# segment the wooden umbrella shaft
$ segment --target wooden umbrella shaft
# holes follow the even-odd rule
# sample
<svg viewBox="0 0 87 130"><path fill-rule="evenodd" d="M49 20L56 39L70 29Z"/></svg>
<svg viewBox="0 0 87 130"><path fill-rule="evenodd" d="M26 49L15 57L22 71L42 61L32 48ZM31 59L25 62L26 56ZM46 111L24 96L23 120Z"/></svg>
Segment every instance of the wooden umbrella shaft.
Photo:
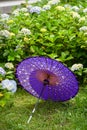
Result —
<svg viewBox="0 0 87 130"><path fill-rule="evenodd" d="M35 111L39 103L39 101L41 97L45 87L45 85L44 85L39 96L39 98L38 98L34 108L33 109L31 113L27 122L29 124L32 118L33 114Z"/></svg>

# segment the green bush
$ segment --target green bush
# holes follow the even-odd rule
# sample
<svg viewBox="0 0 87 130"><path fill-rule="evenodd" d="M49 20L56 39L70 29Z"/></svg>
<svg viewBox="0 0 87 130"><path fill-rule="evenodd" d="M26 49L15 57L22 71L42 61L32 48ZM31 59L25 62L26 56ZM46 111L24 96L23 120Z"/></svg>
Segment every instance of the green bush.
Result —
<svg viewBox="0 0 87 130"><path fill-rule="evenodd" d="M86 14L84 14L82 9L78 12L73 11L68 8L64 8L63 6L53 5L50 10L45 11L41 11L40 14L35 13L29 14L31 13L21 11L21 8L18 16L10 15L9 19L4 21L0 20L2 21L0 29L10 31L7 33L9 33L7 37L1 36L0 37L0 45L1 43L0 50L0 54L2 55L1 59L5 59L5 61L12 61L16 62L26 57L36 55L45 55L58 59L67 64L71 65L76 62L79 63L79 61L86 66L87 62L85 59L87 58L86 52L87 50L87 39L86 32L78 30L82 27L87 25L86 19ZM24 34L20 34L19 31L23 28L30 29L31 33L30 35ZM80 20L84 15L85 19L86 20L80 21Z"/></svg>
<svg viewBox="0 0 87 130"><path fill-rule="evenodd" d="M57 3L52 3L52 1L45 1L34 4L30 5L24 5L18 9L14 10L10 15L11 16L5 16L2 14L0 18L0 30L1 28L0 35L0 53L1 57L0 58L0 62L12 62L16 64L23 59L28 57L30 56L43 55L48 56L57 60L61 61L69 67L71 68L72 65L76 63L77 64L81 63L85 69L80 72L82 73L76 72L77 75L83 76L83 72L85 76L86 72L87 73L86 65L87 65L87 17L87 8L85 8L85 3L83 8L83 3L78 3L78 6L72 6L68 4L64 4L59 1L55 2ZM39 9L34 10L34 12L31 11L32 5L34 8L35 4L39 6Z"/></svg>

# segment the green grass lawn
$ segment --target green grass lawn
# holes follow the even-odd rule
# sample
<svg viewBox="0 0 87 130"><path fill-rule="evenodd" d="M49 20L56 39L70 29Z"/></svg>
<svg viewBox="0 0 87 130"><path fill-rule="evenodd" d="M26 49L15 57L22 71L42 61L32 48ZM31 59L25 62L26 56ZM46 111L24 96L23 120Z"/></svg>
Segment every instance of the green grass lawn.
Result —
<svg viewBox="0 0 87 130"><path fill-rule="evenodd" d="M0 130L86 130L87 128L87 92L86 88L81 88L77 96L71 100L70 101L61 103L57 102L47 101L43 101L41 100L36 111L33 116L32 120L31 120L30 124L27 124L27 121L30 114L34 106L37 99L31 95L26 92L26 91L22 89L18 89L17 94L16 92L14 99L13 97L6 106L2 108L0 108Z"/></svg>

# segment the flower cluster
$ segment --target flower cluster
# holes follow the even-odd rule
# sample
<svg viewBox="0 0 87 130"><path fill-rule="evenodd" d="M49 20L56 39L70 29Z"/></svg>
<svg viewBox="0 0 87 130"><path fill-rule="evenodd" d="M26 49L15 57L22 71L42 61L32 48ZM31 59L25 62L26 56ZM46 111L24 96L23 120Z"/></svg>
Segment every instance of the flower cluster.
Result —
<svg viewBox="0 0 87 130"><path fill-rule="evenodd" d="M41 7L37 6L32 6L34 7L31 7L29 12L31 13L35 13L39 14L41 11L42 10Z"/></svg>
<svg viewBox="0 0 87 130"><path fill-rule="evenodd" d="M19 16L19 13L20 9L18 8L11 13L15 16Z"/></svg>
<svg viewBox="0 0 87 130"><path fill-rule="evenodd" d="M22 28L20 32L18 33L21 33L25 35L30 35L31 33L31 31L30 30L26 28Z"/></svg>
<svg viewBox="0 0 87 130"><path fill-rule="evenodd" d="M60 11L65 11L65 7L61 6L57 6L56 9Z"/></svg>
<svg viewBox="0 0 87 130"><path fill-rule="evenodd" d="M11 63L9 62L5 64L5 67L9 69L14 69L14 65Z"/></svg>
<svg viewBox="0 0 87 130"><path fill-rule="evenodd" d="M0 75L5 76L6 72L1 66L0 69Z"/></svg>
<svg viewBox="0 0 87 130"><path fill-rule="evenodd" d="M1 14L0 17L2 20L8 20L9 19L9 15L7 14Z"/></svg>
<svg viewBox="0 0 87 130"><path fill-rule="evenodd" d="M72 65L71 70L74 71L78 70L83 69L83 64L79 63L80 64L76 64Z"/></svg>
<svg viewBox="0 0 87 130"><path fill-rule="evenodd" d="M10 37L14 36L16 35L12 32L7 31L9 30L1 30L0 32L0 36L7 38L12 38ZM31 33L31 31L30 30L26 28L22 28L19 32L19 34L30 35Z"/></svg>
<svg viewBox="0 0 87 130"><path fill-rule="evenodd" d="M5 37L8 38L12 35L10 35L11 33L7 30L1 30L0 33L0 35Z"/></svg>
<svg viewBox="0 0 87 130"><path fill-rule="evenodd" d="M23 12L28 12L28 9L26 8L22 8L18 11L25 13Z"/></svg>
<svg viewBox="0 0 87 130"><path fill-rule="evenodd" d="M86 13L87 13L87 8L83 9L83 12Z"/></svg>
<svg viewBox="0 0 87 130"><path fill-rule="evenodd" d="M86 19L84 16L82 17L80 17L79 21L80 23L85 21Z"/></svg>
<svg viewBox="0 0 87 130"><path fill-rule="evenodd" d="M80 10L78 6L72 6L71 9L77 12Z"/></svg>
<svg viewBox="0 0 87 130"><path fill-rule="evenodd" d="M4 76L4 80L3 77L1 78L1 82L0 85L2 87L2 89L7 89L9 91L13 93L16 92L17 89L17 84L15 80L10 80L5 77L10 73L11 74L10 70L14 69L14 65L11 62L8 62L5 64L5 68L7 68L8 69L8 71L5 70L4 68L0 67L0 74L1 76ZM6 79L5 78L6 78Z"/></svg>
<svg viewBox="0 0 87 130"><path fill-rule="evenodd" d="M9 91L13 93L16 92L17 88L17 84L15 80L12 80L6 79L2 81L1 84L3 89L7 89Z"/></svg>
<svg viewBox="0 0 87 130"><path fill-rule="evenodd" d="M27 8L18 8L11 13L15 16L19 16L21 12L25 13L29 11L28 10Z"/></svg>
<svg viewBox="0 0 87 130"><path fill-rule="evenodd" d="M80 18L80 16L77 12L73 11L72 10L71 14L73 18Z"/></svg>
<svg viewBox="0 0 87 130"><path fill-rule="evenodd" d="M41 10L42 11L50 10L51 9L51 5L55 5L61 2L59 1L61 0L50 0L45 6L44 4L42 8L38 6L32 6L31 4L42 1L40 0L32 0L31 2L31 0L27 3L29 3L29 6L26 8L28 8L30 13L35 13L40 14Z"/></svg>
<svg viewBox="0 0 87 130"><path fill-rule="evenodd" d="M48 5L54 5L60 3L60 0L50 0L48 3Z"/></svg>
<svg viewBox="0 0 87 130"><path fill-rule="evenodd" d="M83 26L78 30L83 31L87 31L87 26Z"/></svg>

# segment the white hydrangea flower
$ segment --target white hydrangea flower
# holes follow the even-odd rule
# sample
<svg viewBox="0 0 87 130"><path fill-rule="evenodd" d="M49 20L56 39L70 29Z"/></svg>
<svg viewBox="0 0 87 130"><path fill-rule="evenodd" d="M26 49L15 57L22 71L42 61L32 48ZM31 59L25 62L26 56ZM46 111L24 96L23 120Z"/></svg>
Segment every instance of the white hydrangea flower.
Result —
<svg viewBox="0 0 87 130"><path fill-rule="evenodd" d="M87 8L83 9L83 12L86 13L87 13Z"/></svg>
<svg viewBox="0 0 87 130"><path fill-rule="evenodd" d="M6 37L6 38L10 37L10 32L7 30L1 30L0 33L0 35Z"/></svg>
<svg viewBox="0 0 87 130"><path fill-rule="evenodd" d="M21 8L20 11L24 12L28 12L28 9L26 8Z"/></svg>
<svg viewBox="0 0 87 130"><path fill-rule="evenodd" d="M85 21L87 19L85 17L81 17L79 20L79 22Z"/></svg>
<svg viewBox="0 0 87 130"><path fill-rule="evenodd" d="M83 64L79 63L80 64L76 64L72 65L71 70L73 71L81 69L83 69Z"/></svg>
<svg viewBox="0 0 87 130"><path fill-rule="evenodd" d="M78 6L72 6L71 9L77 12L80 10Z"/></svg>
<svg viewBox="0 0 87 130"><path fill-rule="evenodd" d="M31 31L30 30L26 28L22 28L20 32L21 33L25 35L30 35L31 33Z"/></svg>
<svg viewBox="0 0 87 130"><path fill-rule="evenodd" d="M18 8L11 13L15 16L19 16L20 9Z"/></svg>
<svg viewBox="0 0 87 130"><path fill-rule="evenodd" d="M25 12L27 13L24 13L24 16L29 16L29 13Z"/></svg>
<svg viewBox="0 0 87 130"><path fill-rule="evenodd" d="M87 31L87 26L81 26L83 27L79 28L80 31Z"/></svg>
<svg viewBox="0 0 87 130"><path fill-rule="evenodd" d="M27 8L28 9L30 10L33 6L32 5L28 5Z"/></svg>
<svg viewBox="0 0 87 130"><path fill-rule="evenodd" d="M64 7L70 9L73 7L69 4L65 4Z"/></svg>
<svg viewBox="0 0 87 130"><path fill-rule="evenodd" d="M44 5L42 9L45 10L50 10L51 6L49 5Z"/></svg>
<svg viewBox="0 0 87 130"><path fill-rule="evenodd" d="M60 0L50 0L48 3L48 5L54 5L60 3Z"/></svg>
<svg viewBox="0 0 87 130"><path fill-rule="evenodd" d="M76 12L72 11L71 13L73 18L80 18L80 15Z"/></svg>
<svg viewBox="0 0 87 130"><path fill-rule="evenodd" d="M39 14L41 11L42 10L41 7L37 6L32 6L34 7L31 7L29 12L31 13L35 13Z"/></svg>
<svg viewBox="0 0 87 130"><path fill-rule="evenodd" d="M15 66L11 63L9 62L5 64L5 67L9 69L13 69L14 67Z"/></svg>
<svg viewBox="0 0 87 130"><path fill-rule="evenodd" d="M7 89L9 91L14 92L12 93L16 92L17 88L17 84L15 80L12 80L6 79L2 81L1 84L3 89Z"/></svg>
<svg viewBox="0 0 87 130"><path fill-rule="evenodd" d="M34 3L41 2L41 0L28 0L28 4L33 4Z"/></svg>
<svg viewBox="0 0 87 130"><path fill-rule="evenodd" d="M20 12L26 12L24 13L28 12L28 9L26 8L18 8L11 13L15 16L19 16L20 14Z"/></svg>
<svg viewBox="0 0 87 130"><path fill-rule="evenodd" d="M1 16L0 16L2 20L8 20L9 19L9 15L4 13L5 14L1 14Z"/></svg>
<svg viewBox="0 0 87 130"><path fill-rule="evenodd" d="M5 76L6 72L1 66L0 68L0 74L3 76Z"/></svg>

